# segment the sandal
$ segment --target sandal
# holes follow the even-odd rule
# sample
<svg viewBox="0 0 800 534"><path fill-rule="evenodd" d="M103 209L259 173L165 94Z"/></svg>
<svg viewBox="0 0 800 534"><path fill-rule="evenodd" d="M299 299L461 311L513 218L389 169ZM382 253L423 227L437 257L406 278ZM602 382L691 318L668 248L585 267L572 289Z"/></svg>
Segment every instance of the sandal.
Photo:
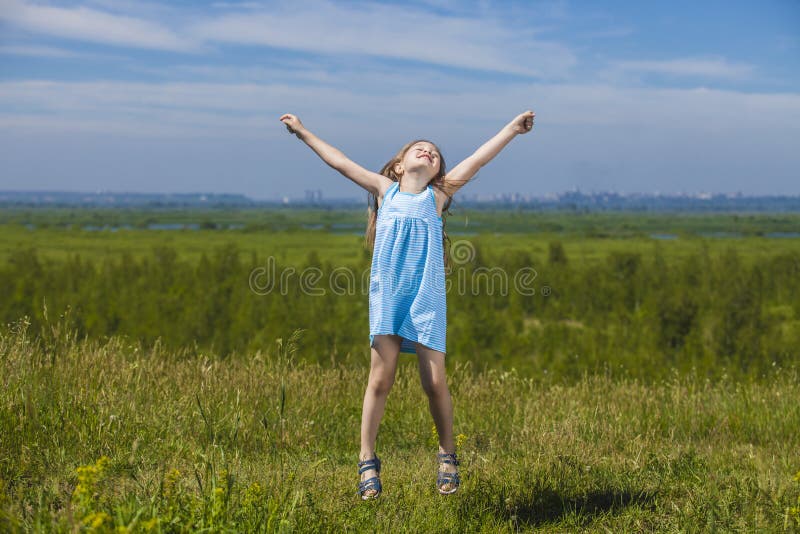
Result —
<svg viewBox="0 0 800 534"><path fill-rule="evenodd" d="M379 476L374 476L366 480L359 482L358 490L362 500L374 499L380 496L382 489L381 482ZM375 469L378 475L380 474L381 466L381 460L376 456L372 459L358 462L359 475L371 469ZM375 493L371 495L366 495L364 494L369 491L374 491Z"/></svg>
<svg viewBox="0 0 800 534"><path fill-rule="evenodd" d="M458 472L454 472L452 473L439 470L437 474L437 488L440 494L447 495L455 493L459 487L460 483L460 478ZM447 464L456 466L461 465L457 458L456 453L438 453L439 464ZM441 489L448 484L452 487L448 490Z"/></svg>

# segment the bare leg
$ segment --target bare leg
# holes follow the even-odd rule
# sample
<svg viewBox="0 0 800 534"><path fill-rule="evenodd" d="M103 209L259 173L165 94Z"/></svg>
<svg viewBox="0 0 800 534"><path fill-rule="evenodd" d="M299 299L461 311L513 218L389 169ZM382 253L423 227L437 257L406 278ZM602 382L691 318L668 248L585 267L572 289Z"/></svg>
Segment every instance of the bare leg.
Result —
<svg viewBox="0 0 800 534"><path fill-rule="evenodd" d="M445 370L445 354L418 343L416 345L420 375L422 386L429 399L429 408L435 424L439 438L439 453L455 453L455 446L453 434L453 410L452 401L447 384ZM445 472L457 472L457 467L451 464L441 464L440 469ZM445 484L442 489L446 491L450 489L450 484Z"/></svg>
<svg viewBox="0 0 800 534"><path fill-rule="evenodd" d="M368 382L363 402L361 430L361 441L360 460L372 459L375 455L375 446L378 428L384 412L386 400L394 382L401 340L400 336L386 334L388 335L376 335L373 340L373 346L371 350L371 364ZM376 475L375 469L371 469L364 472L361 477L362 482ZM364 494L370 496L376 492L369 490Z"/></svg>

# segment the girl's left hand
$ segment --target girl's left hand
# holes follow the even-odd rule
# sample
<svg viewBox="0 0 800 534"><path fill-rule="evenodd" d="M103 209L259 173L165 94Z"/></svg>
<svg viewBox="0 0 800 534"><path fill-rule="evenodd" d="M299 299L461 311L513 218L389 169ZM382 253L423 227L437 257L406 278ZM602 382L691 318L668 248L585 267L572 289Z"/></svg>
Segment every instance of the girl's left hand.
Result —
<svg viewBox="0 0 800 534"><path fill-rule="evenodd" d="M518 134L524 134L531 131L534 125L535 113L532 111L526 111L515 118L509 125L514 132Z"/></svg>

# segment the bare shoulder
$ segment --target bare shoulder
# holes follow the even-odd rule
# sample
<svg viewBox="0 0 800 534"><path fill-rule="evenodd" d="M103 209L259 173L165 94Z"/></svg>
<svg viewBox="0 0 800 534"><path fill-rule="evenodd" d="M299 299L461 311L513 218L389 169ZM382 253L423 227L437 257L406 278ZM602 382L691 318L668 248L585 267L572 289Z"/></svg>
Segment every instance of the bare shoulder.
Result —
<svg viewBox="0 0 800 534"><path fill-rule="evenodd" d="M380 174L376 174L378 183L377 188L377 196L381 199L383 198L386 192L391 186L394 182L394 181L387 177Z"/></svg>
<svg viewBox="0 0 800 534"><path fill-rule="evenodd" d="M379 173L374 172L363 167L343 156L337 163L330 165L335 169L371 194L381 197L392 182L389 178Z"/></svg>

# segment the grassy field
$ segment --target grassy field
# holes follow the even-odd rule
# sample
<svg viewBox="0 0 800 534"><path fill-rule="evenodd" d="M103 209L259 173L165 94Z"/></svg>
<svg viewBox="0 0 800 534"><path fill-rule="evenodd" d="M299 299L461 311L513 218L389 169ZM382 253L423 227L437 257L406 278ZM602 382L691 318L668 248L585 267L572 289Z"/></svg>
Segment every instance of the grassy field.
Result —
<svg viewBox="0 0 800 534"><path fill-rule="evenodd" d="M699 232L753 235L775 232L797 232L800 225L800 214L791 212L773 213L764 212L742 213L706 212L566 211L547 211L511 207L492 209L461 206L456 200L446 216L447 225L455 231L472 232L583 234L598 236L625 236L663 232L687 235ZM343 209L297 207L293 206L260 208L189 208L167 207L134 208L36 207L4 207L0 214L0 224L31 226L38 228L102 228L127 227L142 229L161 224L187 224L205 228L240 228L248 231L301 229L304 225L332 231L359 232L366 226L366 197L363 208Z"/></svg>
<svg viewBox="0 0 800 534"><path fill-rule="evenodd" d="M378 438L384 493L377 502L361 502L356 492L361 406L369 365L365 343L366 295L255 295L247 284L249 272L271 255L282 265L369 266L370 253L363 248L364 211L307 210L142 210L8 209L0 212L0 287L8 326L0 326L0 532L364 532L720 532L800 532L800 399L798 279L800 248L799 215L575 213L461 211L447 221L451 239L472 242L483 256L481 265L502 265L513 271L521 259L538 270L537 287L549 283L556 291L546 299L451 294L448 369L463 482L459 493L445 498L435 492L437 438L413 357L402 358ZM172 224L191 225L184 230L157 228ZM226 340L233 351L212 350ZM75 324L91 335L80 339Z"/></svg>
<svg viewBox="0 0 800 534"><path fill-rule="evenodd" d="M155 247L172 247L180 259L194 262L213 249L233 242L244 254L256 254L260 257L272 256L282 264L299 264L307 259L310 251L315 251L321 260L337 263L347 263L370 258L371 254L364 246L363 233L342 233L306 229L272 232L268 231L250 232L242 230L142 230L93 231L46 228L31 230L18 226L0 226L0 261L5 261L15 249L34 247L42 259L60 261L79 255L84 260L98 261L107 258L116 259L126 252L137 258L151 256ZM602 237L571 234L543 233L493 233L463 234L450 230L451 244L460 240L473 243L488 250L495 249L506 255L516 252L527 252L540 261L547 260L549 242L561 241L568 258L575 263L603 260L612 252L651 253L658 248L670 259L680 259L707 248L715 251L734 248L746 258L756 260L779 252L800 252L800 238L772 238L757 236L747 236L734 238L687 235L680 238L662 240L645 235L621 236L617 235Z"/></svg>
<svg viewBox="0 0 800 534"><path fill-rule="evenodd" d="M697 215L670 218L663 214L563 214L499 213L486 227L501 227L519 217L511 231L452 235L453 266L448 297L448 351L451 361L472 361L481 366L513 368L531 378L547 372L579 378L583 372L623 371L630 377L663 379L671 368L715 378L727 372L733 377L762 376L774 362L785 367L800 365L800 238L786 237L795 215ZM152 230L147 229L87 230L62 226L69 220L100 217L95 224L120 223L114 217L132 221L132 214L78 210L72 217L45 209L26 220L36 228L29 229L5 213L0 218L0 290L0 322L11 322L27 315L38 332L46 306L56 316L69 310L76 331L99 340L108 335L123 335L174 350L190 347L224 356L232 351L255 352L297 328L314 329L315 334L302 339L302 357L318 362L342 362L367 356L368 294L364 282L370 273L371 256L359 234L324 229L332 214L305 212L321 229L297 227L303 213L264 212L264 228L291 221L293 230L240 229ZM502 282L514 287L516 273L534 269L533 291L502 291ZM240 220L247 214L220 211L208 226ZM351 291L334 292L334 273L348 275ZM190 220L191 212L159 212L160 221ZM259 292L251 282L265 280L267 272L276 282L274 290ZM550 228L549 232L522 232L527 223ZM319 274L318 282L301 283L301 274ZM730 224L739 234L712 234Z"/></svg>
<svg viewBox="0 0 800 534"><path fill-rule="evenodd" d="M20 322L1 332L0 347L0 531L179 532L183 531L342 532L501 532L800 531L800 415L798 370L776 368L769 379L757 383L715 382L679 377L648 385L632 380L590 376L568 386L557 381L523 379L512 372L475 372L466 364L448 365L463 482L457 495L440 497L434 489L436 436L413 361L402 360L379 435L377 451L383 462L384 494L375 503L358 500L356 466L361 403L368 370L367 361L325 368L303 362L293 339L277 341L271 350L222 360L136 345L115 337L103 342L77 339L57 323L36 337Z"/></svg>
<svg viewBox="0 0 800 534"><path fill-rule="evenodd" d="M238 209L201 210L197 209L130 210L114 209L33 209L9 208L0 212L0 260L4 260L13 249L34 246L43 258L61 260L79 253L83 259L114 258L126 251L136 257L149 255L156 246L174 247L181 258L194 262L209 249L233 242L246 253L273 254L278 261L294 264L304 261L310 250L316 250L323 261L344 262L371 255L363 246L363 236L366 225L366 210L327 210L276 208L268 210ZM527 251L543 259L550 241L563 241L568 256L578 262L603 258L613 251L641 252L660 247L669 255L678 258L707 246L718 248L734 246L746 255L760 256L779 250L800 252L800 215L792 214L574 213L501 210L465 210L460 208L447 218L446 228L452 240L465 239L480 244L501 247L504 252ZM181 225L193 225L191 229L148 229L152 225Z"/></svg>

